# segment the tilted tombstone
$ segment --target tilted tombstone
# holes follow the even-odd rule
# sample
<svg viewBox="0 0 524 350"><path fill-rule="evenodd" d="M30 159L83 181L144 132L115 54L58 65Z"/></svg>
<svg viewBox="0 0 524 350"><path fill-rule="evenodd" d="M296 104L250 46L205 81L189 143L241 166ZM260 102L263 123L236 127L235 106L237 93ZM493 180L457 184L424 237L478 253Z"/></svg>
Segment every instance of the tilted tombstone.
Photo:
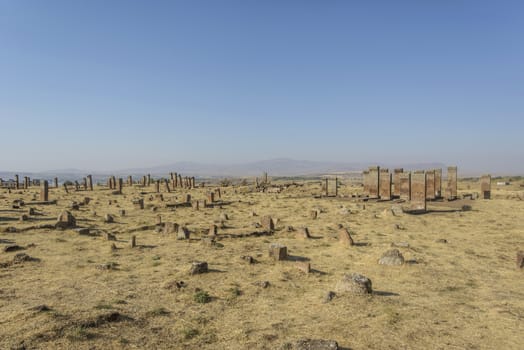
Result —
<svg viewBox="0 0 524 350"><path fill-rule="evenodd" d="M411 176L411 193L410 198L411 206L411 210L418 211L426 211L426 173L423 171L414 171Z"/></svg>
<svg viewBox="0 0 524 350"><path fill-rule="evenodd" d="M456 199L458 194L457 189L457 167L455 166L449 166L448 168L447 179L447 183L446 196L448 200L452 200Z"/></svg>
<svg viewBox="0 0 524 350"><path fill-rule="evenodd" d="M481 195L483 199L491 199L491 175L482 175L480 179Z"/></svg>
<svg viewBox="0 0 524 350"><path fill-rule="evenodd" d="M46 180L45 179L42 183L41 189L40 192L40 201L46 202L49 201L48 190L49 190L48 181Z"/></svg>
<svg viewBox="0 0 524 350"><path fill-rule="evenodd" d="M164 179L164 185L166 192L170 193L171 191L170 187L169 186L169 181L166 179Z"/></svg>
<svg viewBox="0 0 524 350"><path fill-rule="evenodd" d="M388 169L384 168L380 170L379 181L379 195L380 199L385 200L390 200L391 198L391 174L390 174Z"/></svg>
<svg viewBox="0 0 524 350"><path fill-rule="evenodd" d="M435 171L433 170L430 170L426 171L426 199L429 200L434 200L435 198Z"/></svg>
<svg viewBox="0 0 524 350"><path fill-rule="evenodd" d="M379 165L374 167L369 167L369 197L372 198L378 198L379 196L379 187L380 173L380 169Z"/></svg>
<svg viewBox="0 0 524 350"><path fill-rule="evenodd" d="M403 168L395 168L393 174L393 189L392 196L398 198L400 197L400 179L401 175L403 172Z"/></svg>
<svg viewBox="0 0 524 350"><path fill-rule="evenodd" d="M160 180L156 180L158 181L155 181L155 192L158 193L160 192Z"/></svg>
<svg viewBox="0 0 524 350"><path fill-rule="evenodd" d="M87 183L88 189L89 191L93 191L93 184L92 175L87 175Z"/></svg>

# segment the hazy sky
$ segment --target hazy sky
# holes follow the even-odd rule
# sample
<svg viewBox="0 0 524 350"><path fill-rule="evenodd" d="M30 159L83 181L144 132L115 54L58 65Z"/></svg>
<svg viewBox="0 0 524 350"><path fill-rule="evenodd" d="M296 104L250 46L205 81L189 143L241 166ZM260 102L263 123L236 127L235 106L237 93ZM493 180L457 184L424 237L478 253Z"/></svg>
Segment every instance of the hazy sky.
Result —
<svg viewBox="0 0 524 350"><path fill-rule="evenodd" d="M92 1L47 1L0 0L0 170L41 170L63 168L106 170L157 165L181 161L214 162L238 162L284 157L312 160L397 162L441 162L480 171L524 173L524 1L284 1Z"/></svg>

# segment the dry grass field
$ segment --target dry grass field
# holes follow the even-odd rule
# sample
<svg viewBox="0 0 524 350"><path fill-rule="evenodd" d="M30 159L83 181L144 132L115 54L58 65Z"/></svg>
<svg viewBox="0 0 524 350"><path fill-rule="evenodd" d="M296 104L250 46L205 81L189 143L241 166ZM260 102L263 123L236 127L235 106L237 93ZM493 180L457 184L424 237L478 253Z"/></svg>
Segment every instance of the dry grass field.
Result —
<svg viewBox="0 0 524 350"><path fill-rule="evenodd" d="M295 341L302 338L335 339L342 349L524 349L524 269L516 269L516 252L524 248L524 181L513 182L510 186L498 187L493 183L492 199L428 203L429 212L421 215L393 214L391 209L394 202L358 201L350 195L363 189L343 179L338 198L315 198L321 191L320 181L299 181L278 193L256 193L251 186L221 187L222 196L213 207L196 209L189 207L172 208L165 205L181 202L187 192L195 199L204 200L211 187L163 192L163 201L154 197L154 187L124 187L122 195L115 195L103 186L96 186L94 191L65 192L62 188L50 190L50 200L58 200L56 205L28 204L39 195L39 189L0 191L0 349L292 349ZM326 297L345 273L359 273L371 279L374 292L369 295L336 294L330 301ZM79 227L91 228L88 236L71 229L25 228L45 224L54 224L63 209L71 210ZM175 222L190 229L190 240L176 240L176 233L165 234L154 229L159 214L163 222ZM377 261L395 243L407 262L400 266L379 265ZM262 231L256 225L265 214L277 220L274 235L237 237L241 234ZM267 255L270 242L287 246L289 256L286 261L275 261ZM338 242L339 225L349 229L356 245L349 247ZM213 223L218 226L217 245L204 244L201 240ZM473 180L460 180L458 193L479 192L479 184ZM192 261L206 261L210 269L207 273L193 275L188 274ZM308 227L311 239L297 239L296 234L301 227ZM139 196L145 199L145 209L135 209L131 201ZM86 196L92 201L76 210L69 209L72 201L82 203ZM308 260L312 271L306 274L296 267ZM22 253L36 259L13 262L15 255ZM36 213L23 222L19 218L33 207ZM22 199L26 205L13 210L15 199ZM106 214L114 215L114 223L103 222ZM5 252L5 247L18 245L21 250ZM309 216L312 210L320 212L315 220ZM241 256L252 256L256 263L250 263ZM114 234L116 241L107 240L106 233ZM130 245L132 235L136 236L136 248ZM471 210L461 210L463 205L471 205ZM8 232L11 226L19 232Z"/></svg>

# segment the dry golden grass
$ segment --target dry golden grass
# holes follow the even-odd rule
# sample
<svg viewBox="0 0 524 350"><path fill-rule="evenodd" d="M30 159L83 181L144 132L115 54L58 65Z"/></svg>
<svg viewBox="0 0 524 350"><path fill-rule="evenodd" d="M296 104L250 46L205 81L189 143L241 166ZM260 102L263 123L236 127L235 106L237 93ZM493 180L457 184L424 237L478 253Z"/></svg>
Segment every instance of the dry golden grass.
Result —
<svg viewBox="0 0 524 350"><path fill-rule="evenodd" d="M524 271L515 268L516 251L524 248L524 200L524 191L519 182L504 188L493 187L493 199L468 201L472 211L444 211L463 202L430 204L428 208L440 211L426 214L394 216L390 210L392 202L356 202L348 198L312 198L321 191L319 182L305 182L305 186L288 188L279 194L254 193L248 188L222 188L224 206L197 210L190 208L169 209L164 207L189 191L194 199L204 199L206 189L180 190L170 194L164 193L165 201L149 200L149 193L144 196L146 205L156 204L158 211L134 209L131 202L141 191L152 192L154 188L124 187L124 195L113 195L102 187L96 187L94 192L65 193L62 189L50 189L50 199L58 199L58 205L33 206L41 214L21 223L17 218L29 208L10 209L14 198L29 202L40 189L0 193L0 249L11 243L25 247L24 253L39 259L0 268L0 348L74 349L286 349L286 344L301 338L335 339L344 349L523 349ZM204 246L199 239L211 224L218 222L221 213L228 213L227 228L219 228L219 234L253 232L261 216L270 215L278 220L275 234L271 236L220 239L217 247ZM86 195L93 200L73 213L79 226L98 229L99 236L85 236L69 230L38 229L15 233L4 232L9 225L19 228L46 223L53 224L61 210L74 200L81 201ZM371 278L375 293L369 296L336 296L330 303L323 300L345 273L357 272ZM188 226L194 239L179 242L175 234L165 235L151 229L132 232L133 228L155 224L158 213L163 220ZM410 247L399 248L409 263L399 267L378 265L377 261L393 242L408 242ZM267 256L268 245L274 241L286 245L292 259L276 263ZM350 229L357 246L343 248L337 241L338 223ZM190 276L187 271L193 260L208 261L210 273ZM313 238L308 240L297 239L287 226L307 226ZM313 271L306 275L296 268L296 260L310 259ZM459 192L479 191L477 183L460 181ZM339 193L346 195L362 191L347 180ZM1 251L0 263L11 261L16 252ZM115 214L115 224L103 223L105 213ZM241 259L244 254L254 257L258 262L252 265ZM106 241L104 232L116 234L117 242ZM322 210L317 219L308 218L312 209ZM137 248L130 248L131 235L137 235ZM267 289L256 285L256 281L269 281ZM46 305L50 310L34 310L38 305ZM112 266L107 270L96 268L104 263ZM126 209L126 217L118 216L119 209ZM185 287L178 289L175 284L184 281ZM113 242L118 248L115 252L109 248ZM448 243L435 242L443 237Z"/></svg>

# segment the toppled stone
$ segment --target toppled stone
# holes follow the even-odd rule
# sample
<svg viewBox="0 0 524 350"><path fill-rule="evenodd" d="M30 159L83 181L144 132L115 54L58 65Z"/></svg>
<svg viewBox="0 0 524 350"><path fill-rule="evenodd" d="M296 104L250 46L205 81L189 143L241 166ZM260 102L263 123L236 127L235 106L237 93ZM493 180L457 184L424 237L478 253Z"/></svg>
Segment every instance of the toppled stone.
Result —
<svg viewBox="0 0 524 350"><path fill-rule="evenodd" d="M250 264L254 264L256 262L254 258L251 256L241 256L240 258L244 260Z"/></svg>
<svg viewBox="0 0 524 350"><path fill-rule="evenodd" d="M403 214L404 213L401 205L392 205L391 210L392 214L395 216L402 216Z"/></svg>
<svg viewBox="0 0 524 350"><path fill-rule="evenodd" d="M24 262L35 261L39 261L39 259L35 258L32 257L24 253L17 253L13 258L13 263L15 264Z"/></svg>
<svg viewBox="0 0 524 350"><path fill-rule="evenodd" d="M90 235L90 229L88 228L76 228L74 231L78 233L80 235Z"/></svg>
<svg viewBox="0 0 524 350"><path fill-rule="evenodd" d="M372 283L370 279L360 274L354 273L349 274L344 274L343 278L336 284L335 290L337 294L346 294L346 293L359 295L368 294L372 294Z"/></svg>
<svg viewBox="0 0 524 350"><path fill-rule="evenodd" d="M208 272L208 266L207 262L201 262L195 261L197 262L193 262L190 268L189 273L191 275L206 273Z"/></svg>
<svg viewBox="0 0 524 350"><path fill-rule="evenodd" d="M303 339L296 341L293 347L294 350L338 350L339 348L337 342L333 340L311 339Z"/></svg>
<svg viewBox="0 0 524 350"><path fill-rule="evenodd" d="M58 217L57 221L54 226L58 229L64 229L75 228L76 226L76 220L74 216L68 211L62 211Z"/></svg>
<svg viewBox="0 0 524 350"><path fill-rule="evenodd" d="M378 263L382 265L387 265L391 266L396 265L400 265L404 264L404 258L403 256L398 249L392 249L387 251L386 251L379 260Z"/></svg>
<svg viewBox="0 0 524 350"><path fill-rule="evenodd" d="M104 218L104 222L107 223L114 223L114 219L113 215L109 214L105 214Z"/></svg>
<svg viewBox="0 0 524 350"><path fill-rule="evenodd" d="M408 248L410 247L409 243L405 242L393 242L392 244L391 242L391 247L395 247Z"/></svg>
<svg viewBox="0 0 524 350"><path fill-rule="evenodd" d="M25 248L18 245L8 245L3 248L4 252L12 252L22 250L26 249Z"/></svg>

